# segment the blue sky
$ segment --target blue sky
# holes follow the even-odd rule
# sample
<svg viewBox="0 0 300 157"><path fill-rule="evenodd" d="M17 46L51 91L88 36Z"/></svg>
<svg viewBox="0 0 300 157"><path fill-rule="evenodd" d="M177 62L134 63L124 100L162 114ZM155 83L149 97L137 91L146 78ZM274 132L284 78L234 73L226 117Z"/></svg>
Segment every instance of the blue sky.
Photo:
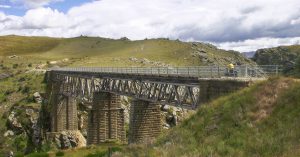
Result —
<svg viewBox="0 0 300 157"><path fill-rule="evenodd" d="M6 7L0 7L0 11L1 11L7 14L12 15L23 16L26 12L28 10L33 8L31 7L25 6L24 3L23 4L21 0L20 1L16 0L0 0L0 6L8 6ZM61 0L59 1L51 2L48 4L42 6L53 8L65 13L71 8L77 6L79 6L85 3L91 2L93 0Z"/></svg>
<svg viewBox="0 0 300 157"><path fill-rule="evenodd" d="M162 38L179 39L183 41L196 41L212 43L220 48L236 50L243 52L254 51L260 48L264 48L285 45L300 44L300 0L84 0L0 0L0 35L12 35L63 37L76 37L81 35L90 36L96 36L117 39L123 37L127 37L132 40L138 40L148 38Z"/></svg>

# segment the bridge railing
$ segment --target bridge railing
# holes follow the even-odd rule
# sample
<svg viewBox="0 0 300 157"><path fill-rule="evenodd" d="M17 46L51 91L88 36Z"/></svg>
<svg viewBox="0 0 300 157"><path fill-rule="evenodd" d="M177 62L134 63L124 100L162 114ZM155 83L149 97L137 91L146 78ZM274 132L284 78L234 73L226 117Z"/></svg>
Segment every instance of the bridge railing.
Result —
<svg viewBox="0 0 300 157"><path fill-rule="evenodd" d="M267 77L271 75L278 75L281 70L280 66L276 65L265 65L261 66L245 65L235 66L234 70L230 70L225 66L205 66L183 67L75 67L53 68L49 69L55 71L76 72L80 72L103 73L114 73L130 74L165 75L185 76L192 77L210 78L231 77Z"/></svg>

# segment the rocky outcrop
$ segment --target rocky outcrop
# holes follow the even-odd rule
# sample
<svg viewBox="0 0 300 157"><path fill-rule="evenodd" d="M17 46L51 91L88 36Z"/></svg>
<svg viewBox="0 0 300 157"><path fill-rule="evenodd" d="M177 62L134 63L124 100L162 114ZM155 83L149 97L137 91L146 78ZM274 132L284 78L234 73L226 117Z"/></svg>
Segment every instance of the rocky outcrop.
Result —
<svg viewBox="0 0 300 157"><path fill-rule="evenodd" d="M185 119L188 118L190 114L196 111L191 111L177 107L172 106L168 105L162 105L161 108L161 113L163 118L162 121L163 129L169 129L171 127L176 126L180 123Z"/></svg>
<svg viewBox="0 0 300 157"><path fill-rule="evenodd" d="M7 121L7 123L8 129L12 130L14 133L15 134L20 134L24 131L22 125L18 120L17 115L16 117L16 113L17 112L13 111L9 114Z"/></svg>
<svg viewBox="0 0 300 157"><path fill-rule="evenodd" d="M282 46L273 48L261 49L257 50L253 58L253 59L257 64L262 65L282 65L283 67L282 66L283 73L287 74L292 73L295 69L296 61L300 56L300 46L295 46Z"/></svg>
<svg viewBox="0 0 300 157"><path fill-rule="evenodd" d="M129 57L129 61L142 64L143 65L151 66L156 67L172 67L170 66L172 65L168 64L158 61L152 61L146 58L141 58Z"/></svg>
<svg viewBox="0 0 300 157"><path fill-rule="evenodd" d="M86 140L83 135L82 135L80 131L76 130L72 131L64 131L57 133L52 133L48 135L48 139L56 144L57 148L61 149L65 149L76 148L85 147L86 145Z"/></svg>

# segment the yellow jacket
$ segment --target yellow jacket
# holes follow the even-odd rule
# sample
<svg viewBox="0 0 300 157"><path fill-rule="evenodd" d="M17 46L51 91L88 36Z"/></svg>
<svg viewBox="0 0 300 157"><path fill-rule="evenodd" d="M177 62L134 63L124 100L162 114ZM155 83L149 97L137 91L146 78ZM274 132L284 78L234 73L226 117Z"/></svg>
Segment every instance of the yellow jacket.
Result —
<svg viewBox="0 0 300 157"><path fill-rule="evenodd" d="M226 66L230 69L234 69L234 65L231 63Z"/></svg>

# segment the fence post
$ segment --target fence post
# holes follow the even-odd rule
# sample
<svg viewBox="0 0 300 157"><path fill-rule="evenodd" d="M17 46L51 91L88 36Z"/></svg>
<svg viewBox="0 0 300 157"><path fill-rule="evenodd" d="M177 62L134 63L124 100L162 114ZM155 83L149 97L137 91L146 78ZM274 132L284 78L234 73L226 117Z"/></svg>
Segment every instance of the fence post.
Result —
<svg viewBox="0 0 300 157"><path fill-rule="evenodd" d="M276 65L276 76L278 76L278 65Z"/></svg>
<svg viewBox="0 0 300 157"><path fill-rule="evenodd" d="M248 77L248 66L246 64L245 71L245 77Z"/></svg>
<svg viewBox="0 0 300 157"><path fill-rule="evenodd" d="M167 75L169 75L169 68L167 67L166 66L167 70Z"/></svg>
<svg viewBox="0 0 300 157"><path fill-rule="evenodd" d="M220 74L220 66L218 64L218 77L220 78L221 77Z"/></svg>
<svg viewBox="0 0 300 157"><path fill-rule="evenodd" d="M210 70L211 78L213 77L213 69L212 68L214 67L210 66Z"/></svg>

